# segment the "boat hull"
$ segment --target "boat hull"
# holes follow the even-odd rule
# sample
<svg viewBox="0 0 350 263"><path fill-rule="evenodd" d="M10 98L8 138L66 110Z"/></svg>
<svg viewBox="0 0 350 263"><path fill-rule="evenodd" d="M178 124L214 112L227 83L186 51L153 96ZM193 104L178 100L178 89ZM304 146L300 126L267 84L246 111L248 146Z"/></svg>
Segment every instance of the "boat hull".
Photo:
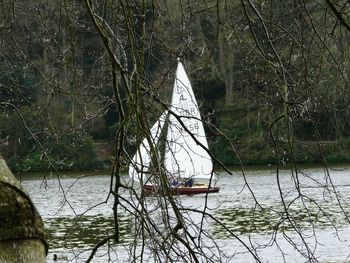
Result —
<svg viewBox="0 0 350 263"><path fill-rule="evenodd" d="M220 188L221 187L198 187L195 186L191 187L184 187L170 188L171 193L177 195L193 195L200 194L215 193L219 192ZM149 194L154 194L160 192L159 189L160 188L156 185L144 185L144 191Z"/></svg>

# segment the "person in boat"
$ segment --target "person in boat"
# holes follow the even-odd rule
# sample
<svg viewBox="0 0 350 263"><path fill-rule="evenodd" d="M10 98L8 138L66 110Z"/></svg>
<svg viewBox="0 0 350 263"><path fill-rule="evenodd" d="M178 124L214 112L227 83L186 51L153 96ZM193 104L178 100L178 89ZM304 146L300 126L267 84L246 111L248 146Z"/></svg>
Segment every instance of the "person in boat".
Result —
<svg viewBox="0 0 350 263"><path fill-rule="evenodd" d="M179 182L176 178L172 177L168 177L169 183L170 181L170 186L173 188L175 188L179 186Z"/></svg>
<svg viewBox="0 0 350 263"><path fill-rule="evenodd" d="M186 187L192 187L194 182L193 178L191 178L187 180L184 185Z"/></svg>

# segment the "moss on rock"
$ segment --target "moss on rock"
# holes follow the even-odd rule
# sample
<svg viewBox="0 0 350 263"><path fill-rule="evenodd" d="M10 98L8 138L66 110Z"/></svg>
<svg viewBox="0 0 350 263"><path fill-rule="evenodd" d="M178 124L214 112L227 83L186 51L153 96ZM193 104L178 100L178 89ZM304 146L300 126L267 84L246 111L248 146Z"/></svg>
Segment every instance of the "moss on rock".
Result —
<svg viewBox="0 0 350 263"><path fill-rule="evenodd" d="M0 262L46 262L41 259L46 257L47 251L47 245L45 235L43 222L39 214L28 195L8 168L2 157L0 155ZM16 259L28 256L27 260L17 261ZM29 259L29 258L33 258L33 254L38 254L35 261ZM27 255L21 255L26 252L27 250ZM7 261L5 257L9 257Z"/></svg>

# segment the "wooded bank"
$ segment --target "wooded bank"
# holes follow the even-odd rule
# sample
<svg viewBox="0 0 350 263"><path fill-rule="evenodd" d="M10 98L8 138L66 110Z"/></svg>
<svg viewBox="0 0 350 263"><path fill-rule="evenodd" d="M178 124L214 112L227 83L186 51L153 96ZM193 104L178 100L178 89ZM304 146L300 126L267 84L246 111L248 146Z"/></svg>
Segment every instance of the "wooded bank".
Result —
<svg viewBox="0 0 350 263"><path fill-rule="evenodd" d="M0 150L14 171L101 169L104 165L96 156L96 142L101 141L113 145L126 117L129 121L123 132L126 138L124 164L128 164L127 155L132 155L145 130L140 131L141 119L146 118L148 127L160 114L162 106L169 102L177 56L181 58L189 74L205 120L210 147L216 157L226 165L249 164L338 161L350 161L349 144L350 129L349 113L350 40L348 22L349 5L340 1L334 3L311 1L206 1L184 4L172 0L163 2L152 1L117 3L96 3L91 7L100 20L92 20L89 6L75 1L4 1L1 8L0 47ZM335 141L336 143L321 145L317 141Z"/></svg>

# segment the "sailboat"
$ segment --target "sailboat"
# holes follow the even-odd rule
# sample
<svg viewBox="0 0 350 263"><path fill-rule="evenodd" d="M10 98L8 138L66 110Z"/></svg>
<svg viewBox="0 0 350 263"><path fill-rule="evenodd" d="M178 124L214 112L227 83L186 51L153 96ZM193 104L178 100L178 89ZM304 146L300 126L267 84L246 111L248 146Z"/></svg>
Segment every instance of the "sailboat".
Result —
<svg viewBox="0 0 350 263"><path fill-rule="evenodd" d="M129 166L129 176L134 180L141 182L145 191L151 193L157 192L160 188L159 179L157 184L150 173L152 158L162 161L169 188L172 193L182 195L189 195L219 192L220 187L214 185L216 181L216 176L213 170L212 160L208 152L208 145L197 102L188 77L181 62L178 61L174 86L170 108L161 115L150 130L149 137L143 140L137 150ZM166 134L165 147L160 147L159 141L164 130L166 130ZM159 152L161 148L164 150L164 156Z"/></svg>

